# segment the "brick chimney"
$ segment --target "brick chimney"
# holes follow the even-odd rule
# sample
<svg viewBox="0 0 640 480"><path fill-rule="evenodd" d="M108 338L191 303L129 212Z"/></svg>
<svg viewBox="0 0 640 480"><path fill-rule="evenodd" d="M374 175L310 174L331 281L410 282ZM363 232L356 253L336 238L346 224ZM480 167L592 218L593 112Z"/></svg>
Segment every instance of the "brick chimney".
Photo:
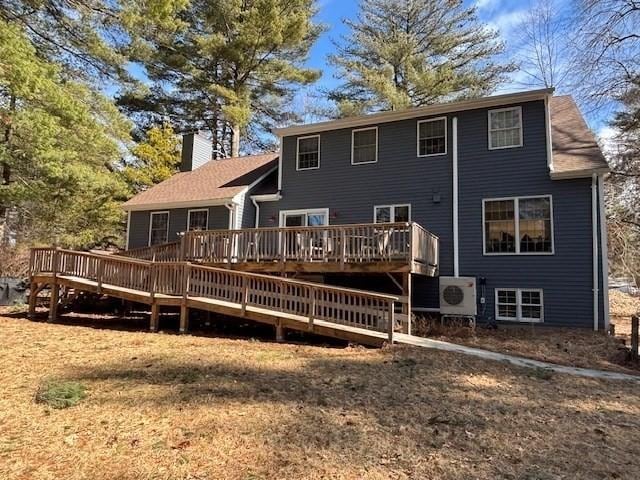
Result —
<svg viewBox="0 0 640 480"><path fill-rule="evenodd" d="M189 133L183 134L182 141L182 153L180 170L184 172L194 170L212 159L212 142L199 132L193 132Z"/></svg>

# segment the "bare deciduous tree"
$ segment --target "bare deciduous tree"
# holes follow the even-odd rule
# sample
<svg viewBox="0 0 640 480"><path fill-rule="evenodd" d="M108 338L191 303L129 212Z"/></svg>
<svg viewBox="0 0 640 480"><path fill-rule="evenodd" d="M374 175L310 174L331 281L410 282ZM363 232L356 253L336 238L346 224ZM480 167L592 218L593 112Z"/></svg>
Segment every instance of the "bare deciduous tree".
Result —
<svg viewBox="0 0 640 480"><path fill-rule="evenodd" d="M519 26L520 42L518 54L520 69L525 78L520 82L527 86L564 88L572 70L568 53L569 31L569 24L553 0L538 0L525 16Z"/></svg>

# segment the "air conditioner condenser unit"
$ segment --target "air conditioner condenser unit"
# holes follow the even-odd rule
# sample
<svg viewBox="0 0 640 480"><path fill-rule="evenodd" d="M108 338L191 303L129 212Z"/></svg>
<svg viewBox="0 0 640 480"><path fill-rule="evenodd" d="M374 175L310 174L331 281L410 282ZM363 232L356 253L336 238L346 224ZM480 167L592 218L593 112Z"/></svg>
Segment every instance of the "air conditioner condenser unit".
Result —
<svg viewBox="0 0 640 480"><path fill-rule="evenodd" d="M476 281L475 277L457 277L441 276L439 279L439 288L440 310L441 315L460 316L473 316L477 315L476 291Z"/></svg>

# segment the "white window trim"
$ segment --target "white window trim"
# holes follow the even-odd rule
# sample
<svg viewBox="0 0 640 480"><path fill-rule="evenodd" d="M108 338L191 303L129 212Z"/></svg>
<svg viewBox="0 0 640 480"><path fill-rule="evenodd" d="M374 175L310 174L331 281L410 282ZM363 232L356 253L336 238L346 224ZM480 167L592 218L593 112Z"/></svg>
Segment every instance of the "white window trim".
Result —
<svg viewBox="0 0 640 480"><path fill-rule="evenodd" d="M505 321L531 323L544 323L544 300L543 289L535 288L494 288L494 295L495 299L494 306L495 310L494 311L496 320ZM516 318L510 317L502 317L498 315L498 291L509 291L516 292ZM540 295L540 318L530 318L522 316L522 291L531 292L538 292Z"/></svg>
<svg viewBox="0 0 640 480"><path fill-rule="evenodd" d="M546 256L555 254L554 216L553 205L553 199L551 194L538 195L513 197L486 198L482 200L482 234L483 256L513 256L515 255L526 256L532 255L537 256L541 255ZM520 252L519 219L519 200L533 199L536 198L549 198L550 210L551 246L551 252ZM515 242L516 252L486 252L486 233L485 206L486 202L497 201L506 201L509 200L514 201L515 230L516 240Z"/></svg>
<svg viewBox="0 0 640 480"><path fill-rule="evenodd" d="M312 135L297 137L296 146L296 171L314 170L320 168L320 135L316 134L317 135ZM318 138L318 163L317 167L312 167L300 168L299 163L299 146L300 140L308 139L311 138Z"/></svg>
<svg viewBox="0 0 640 480"><path fill-rule="evenodd" d="M153 221L153 215L161 215L166 214L167 216L166 237L166 241L169 242L169 234L170 212L168 209L163 211L159 211L151 212L149 219L148 236L148 246L152 246L151 243L151 237Z"/></svg>
<svg viewBox="0 0 640 480"><path fill-rule="evenodd" d="M186 231L190 231L190 224L191 214L194 212L202 212L202 211L206 212L206 221L205 230L209 230L209 209L205 208L201 208L203 209L192 209L188 210L188 215L187 220Z"/></svg>
<svg viewBox="0 0 640 480"><path fill-rule="evenodd" d="M330 222L329 213L329 208L313 208L311 209L285 210L281 210L279 213L279 226L284 228L285 224L285 217L288 215L307 215L317 213L324 214L327 221L328 226ZM295 226L290 228L296 228ZM299 228L306 227L304 226Z"/></svg>
<svg viewBox="0 0 640 480"><path fill-rule="evenodd" d="M351 165L361 165L368 164L377 163L378 159L378 127L377 126L373 127L369 127L357 129L353 129L351 139ZM364 131L368 131L370 130L375 130L375 160L371 161L363 162L354 162L355 142L355 133Z"/></svg>
<svg viewBox="0 0 640 480"><path fill-rule="evenodd" d="M488 122L487 126L488 144L488 150L497 150L513 148L518 148L523 146L523 125L522 106L516 106L514 107L509 107L497 109L488 110L487 115ZM492 147L491 136L492 131L491 126L491 114L506 111L511 111L516 109L519 113L520 122L519 131L519 144L497 147Z"/></svg>
<svg viewBox="0 0 640 480"><path fill-rule="evenodd" d="M421 158L447 155L448 149L448 122L446 116L437 117L429 119L421 120L417 122L417 127L416 131L417 135L416 140L416 149L417 157ZM420 124L438 121L441 121L444 120L445 151L442 153L427 154L421 155L420 152Z"/></svg>
<svg viewBox="0 0 640 480"><path fill-rule="evenodd" d="M392 220L390 223L397 223L393 219L395 216L395 208L400 207L408 207L408 222L411 222L412 215L411 212L411 204L390 204L388 205L375 205L373 208L373 223L379 223L376 220L376 210L379 208L390 208L390 216Z"/></svg>

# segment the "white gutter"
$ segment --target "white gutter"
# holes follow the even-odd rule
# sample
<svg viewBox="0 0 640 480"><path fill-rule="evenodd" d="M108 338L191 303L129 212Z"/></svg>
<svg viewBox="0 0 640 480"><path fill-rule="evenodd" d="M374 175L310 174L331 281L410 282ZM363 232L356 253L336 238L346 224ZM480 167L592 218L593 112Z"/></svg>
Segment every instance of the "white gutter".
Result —
<svg viewBox="0 0 640 480"><path fill-rule="evenodd" d="M598 216L598 208L597 201L598 197L597 186L597 176L595 173L592 177L592 183L591 187L592 191L592 260L593 282L593 323L594 331L598 331L599 321L598 317L599 311L599 305L598 298L599 290L598 286L599 282L598 271L598 226L597 222Z"/></svg>
<svg viewBox="0 0 640 480"><path fill-rule="evenodd" d="M457 132L457 117L452 117L452 144L453 142L452 153L453 179L453 239L454 261L454 276L459 277L459 242L458 219L458 155Z"/></svg>
<svg viewBox="0 0 640 480"><path fill-rule="evenodd" d="M545 96L544 102L545 106L546 124L546 132L547 154L547 161L549 172L553 173L554 169L553 164L552 139L551 126L550 101L551 93Z"/></svg>
<svg viewBox="0 0 640 480"><path fill-rule="evenodd" d="M608 289L608 276L609 272L608 265L608 237L604 198L604 175L598 175L599 208L601 261L602 267L603 302L604 318L604 327L605 331L609 331L610 323L609 300Z"/></svg>

